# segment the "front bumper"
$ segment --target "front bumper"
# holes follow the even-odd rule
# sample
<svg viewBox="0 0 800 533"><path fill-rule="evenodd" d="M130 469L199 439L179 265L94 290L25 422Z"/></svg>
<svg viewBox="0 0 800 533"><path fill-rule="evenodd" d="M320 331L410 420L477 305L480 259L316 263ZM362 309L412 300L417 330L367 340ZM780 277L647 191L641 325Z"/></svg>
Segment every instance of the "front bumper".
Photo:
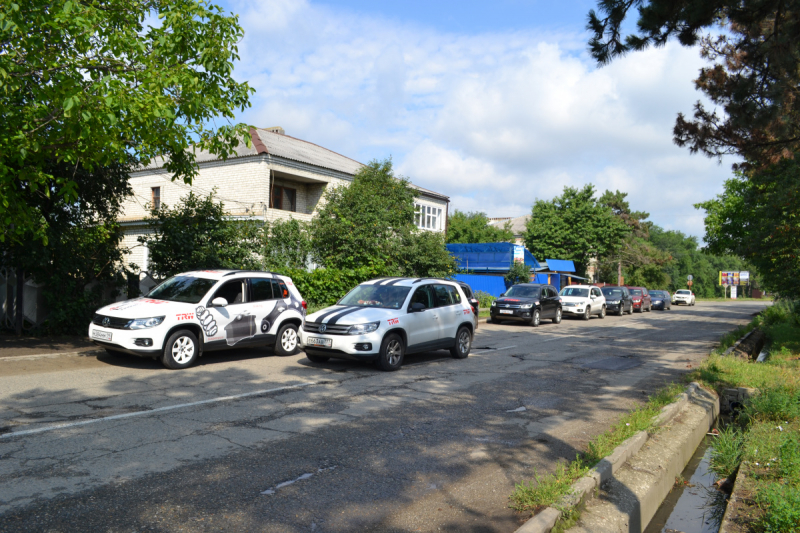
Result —
<svg viewBox="0 0 800 533"><path fill-rule="evenodd" d="M691 300L689 299L684 299L680 298L682 299L674 299L672 303L676 305L685 304L689 305L691 302Z"/></svg>
<svg viewBox="0 0 800 533"><path fill-rule="evenodd" d="M652 302L651 307L654 309L664 309L668 306L667 305L665 301L656 301Z"/></svg>
<svg viewBox="0 0 800 533"><path fill-rule="evenodd" d="M619 311L619 309L624 309L624 303L620 302L621 303L609 303L607 300L606 304L606 308L608 312L617 311Z"/></svg>
<svg viewBox="0 0 800 533"><path fill-rule="evenodd" d="M586 304L581 304L574 306L568 306L562 304L562 314L566 314L583 315L586 309Z"/></svg>
<svg viewBox="0 0 800 533"><path fill-rule="evenodd" d="M308 354L336 358L366 361L377 359L384 333L380 330L364 335L331 335L316 333L306 333L302 327L298 330L300 347ZM331 347L312 346L308 344L308 337L331 340ZM371 345L370 349L363 349L364 344ZM356 347L360 344L362 349Z"/></svg>
<svg viewBox="0 0 800 533"><path fill-rule="evenodd" d="M490 310L490 315L492 319L501 320L507 320L528 321L532 320L533 312L538 308L518 309L509 309L493 307ZM503 313L500 312L502 309Z"/></svg>
<svg viewBox="0 0 800 533"><path fill-rule="evenodd" d="M168 329L164 324L151 328L135 330L107 328L93 324L89 325L88 335L90 340L95 344L104 348L142 357L154 357L162 354L164 337ZM110 336L110 340L93 337L94 331ZM144 339L150 340L150 346L141 345Z"/></svg>

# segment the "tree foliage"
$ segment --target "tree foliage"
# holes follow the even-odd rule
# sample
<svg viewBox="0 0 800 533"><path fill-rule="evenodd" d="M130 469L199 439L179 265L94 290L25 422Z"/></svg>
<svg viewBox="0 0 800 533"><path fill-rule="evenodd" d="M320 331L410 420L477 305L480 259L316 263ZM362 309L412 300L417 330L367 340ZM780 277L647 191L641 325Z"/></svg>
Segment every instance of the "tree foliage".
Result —
<svg viewBox="0 0 800 533"><path fill-rule="evenodd" d="M119 289L124 282L121 267L124 251L119 246L122 236L121 230L116 221L122 202L131 192L128 183L128 172L135 161L130 157L126 161L90 170L80 165L76 166L52 160L45 162L43 169L57 179L72 179L79 194L72 202L50 189L48 193L30 197L31 206L47 223L43 230L48 245L33 230L19 233L21 242L9 240L0 243L0 263L7 269L20 269L37 283L43 284L43 295L50 313L45 324L39 331L51 334L85 332L86 325L97 308L113 299L115 289Z"/></svg>
<svg viewBox="0 0 800 533"><path fill-rule="evenodd" d="M232 80L233 63L238 59L237 46L243 35L236 16L229 16L205 0L28 0L0 3L0 106L4 110L0 128L0 240L48 239L47 221L38 210L38 197L57 195L72 203L80 197L78 183L70 173L53 174L50 161L91 172L127 162L130 155L143 162L160 155L166 158L166 170L189 183L196 172L193 152L187 150L191 144L224 157L241 141L250 142L245 125L210 126L215 119L233 119L235 111L249 106L250 86ZM157 17L156 27L146 24Z"/></svg>
<svg viewBox="0 0 800 533"><path fill-rule="evenodd" d="M260 253L264 245L262 223L253 220L239 221L228 220L222 203L215 201L212 193L205 197L200 197L191 192L174 207L162 204L160 209L152 211L148 220L153 233L138 238L139 242L148 246L150 272L156 277L167 277L181 272L204 269L226 268L254 270L261 266Z"/></svg>
<svg viewBox="0 0 800 533"><path fill-rule="evenodd" d="M463 212L456 209L453 213L449 214L447 224L447 243L463 243L461 244L474 243L511 242L514 240L514 236L508 224L502 227L491 225L485 213L479 212Z"/></svg>
<svg viewBox="0 0 800 533"><path fill-rule="evenodd" d="M510 286L519 283L529 283L531 278L530 273L530 267L521 261L514 261L513 263L504 277L506 284Z"/></svg>
<svg viewBox="0 0 800 533"><path fill-rule="evenodd" d="M325 193L323 205L312 221L310 231L313 243L312 255L318 264L335 269L352 269L372 267L394 275L421 276L444 276L456 272L455 259L445 250L443 236L415 228L413 222L415 193L406 179L394 177L391 160L372 161L357 173L350 185L329 188Z"/></svg>
<svg viewBox="0 0 800 533"><path fill-rule="evenodd" d="M595 198L595 188L590 184L580 189L565 186L563 194L550 201L538 200L534 204L531 218L528 223L524 239L526 246L536 258L543 260L547 258L571 260L575 262L579 272L585 273L591 259L612 254L618 250L624 237L630 233L629 227L616 216L610 207L602 204Z"/></svg>
<svg viewBox="0 0 800 533"><path fill-rule="evenodd" d="M297 220L277 220L270 223L265 223L262 230L264 243L262 254L262 265L265 270L284 270L293 269L298 270L307 268L312 249L312 245L307 225Z"/></svg>
<svg viewBox="0 0 800 533"><path fill-rule="evenodd" d="M678 2L671 0L598 0L599 13L590 11L588 29L594 34L589 43L592 56L602 65L630 51L641 50L651 45L662 46L673 36L684 46L700 46L702 56L712 63L701 70L696 84L722 114L697 102L692 120L679 113L674 130L676 144L710 156L738 154L750 165L763 168L784 158L791 158L800 148L800 0L689 0ZM623 23L631 9L638 9L637 32L623 37Z"/></svg>
<svg viewBox="0 0 800 533"><path fill-rule="evenodd" d="M752 172L746 176L741 173L726 182L724 192L716 198L696 205L706 211L706 233L705 238L709 252L720 254L734 254L744 258L756 267L765 288L787 297L800 298L800 213L800 164L795 160L786 160L764 171Z"/></svg>

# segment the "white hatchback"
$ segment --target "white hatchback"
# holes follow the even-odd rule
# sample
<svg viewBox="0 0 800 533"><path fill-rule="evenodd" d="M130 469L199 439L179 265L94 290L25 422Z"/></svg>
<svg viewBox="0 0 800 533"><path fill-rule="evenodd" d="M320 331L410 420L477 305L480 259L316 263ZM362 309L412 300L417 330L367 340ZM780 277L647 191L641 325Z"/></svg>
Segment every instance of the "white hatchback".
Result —
<svg viewBox="0 0 800 533"><path fill-rule="evenodd" d="M562 288L559 294L562 302L562 309L565 316L571 315L575 316L579 316L585 320L589 320L592 315L597 315L600 319L605 318L606 314L606 301L600 289L596 286L582 285L571 285Z"/></svg>
<svg viewBox="0 0 800 533"><path fill-rule="evenodd" d="M117 303L98 309L89 327L89 336L94 343L110 351L160 359L166 367L174 369L188 367L205 352L248 346L273 346L280 356L296 353L298 345L298 331L304 319L306 304L290 278L272 273L256 271L206 270L179 274L166 280L149 292L147 296Z"/></svg>
<svg viewBox="0 0 800 533"><path fill-rule="evenodd" d="M458 283L443 279L421 278L383 278L362 283L352 290L334 306L322 310L308 316L300 332L300 343L310 361L320 363L335 358L374 362L381 370L392 371L400 368L405 354L446 349L456 358L467 358L477 321L469 301Z"/></svg>

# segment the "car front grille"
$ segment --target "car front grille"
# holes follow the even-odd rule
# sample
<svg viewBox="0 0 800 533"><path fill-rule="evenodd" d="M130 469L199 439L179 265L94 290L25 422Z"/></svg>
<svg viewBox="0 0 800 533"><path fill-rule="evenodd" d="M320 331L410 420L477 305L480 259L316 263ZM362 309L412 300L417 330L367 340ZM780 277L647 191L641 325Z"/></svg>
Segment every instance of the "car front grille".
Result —
<svg viewBox="0 0 800 533"><path fill-rule="evenodd" d="M310 322L306 322L303 327L305 332L310 333L317 333L329 335L346 335L351 326L349 325L341 325L320 323ZM324 331L320 331L321 326L324 326Z"/></svg>
<svg viewBox="0 0 800 533"><path fill-rule="evenodd" d="M98 325L104 327L115 329L124 329L127 325L132 319L112 317L96 314L93 319L93 324ZM104 323L107 318L108 324Z"/></svg>
<svg viewBox="0 0 800 533"><path fill-rule="evenodd" d="M513 304L506 304L500 303L502 304L497 304L497 307L502 308L506 308L517 309L521 308L521 305Z"/></svg>

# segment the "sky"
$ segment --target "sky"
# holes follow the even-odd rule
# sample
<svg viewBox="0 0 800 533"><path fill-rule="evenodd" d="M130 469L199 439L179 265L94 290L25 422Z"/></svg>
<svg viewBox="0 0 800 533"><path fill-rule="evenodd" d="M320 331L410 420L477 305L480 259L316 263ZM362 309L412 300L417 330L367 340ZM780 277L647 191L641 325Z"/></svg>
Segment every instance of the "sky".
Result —
<svg viewBox="0 0 800 533"><path fill-rule="evenodd" d="M692 83L703 63L697 50L673 44L632 54L601 68L587 54L586 17L594 1L498 0L492 2L331 0L315 2L303 0L227 0L219 4L238 15L245 32L233 77L256 88L252 104L238 119L260 127L282 126L288 135L313 142L362 162L391 157L396 171L415 184L450 196L452 210L481 211L494 218L529 214L536 199L550 200L567 186L580 187L590 182L601 192L607 189L627 192L633 210L648 211L656 224L703 238L703 213L692 205L716 196L731 173L732 158L720 161L692 154L672 143L672 130L677 113L691 114L695 101L704 99Z"/></svg>

